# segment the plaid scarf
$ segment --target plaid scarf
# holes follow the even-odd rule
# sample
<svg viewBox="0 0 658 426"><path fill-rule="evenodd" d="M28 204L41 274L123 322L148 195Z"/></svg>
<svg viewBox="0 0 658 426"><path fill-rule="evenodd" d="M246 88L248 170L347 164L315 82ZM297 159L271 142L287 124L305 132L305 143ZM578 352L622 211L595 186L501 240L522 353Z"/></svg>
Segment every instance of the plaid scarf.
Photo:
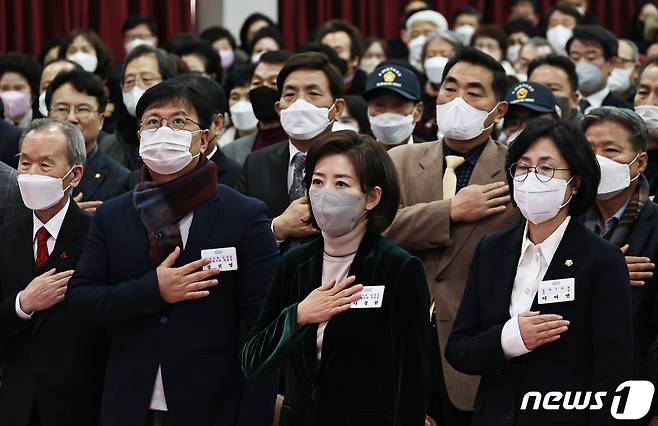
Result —
<svg viewBox="0 0 658 426"><path fill-rule="evenodd" d="M605 238L613 244L619 247L623 246L628 242L627 239L636 220L649 198L649 192L650 188L647 179L641 174L638 180L638 184L619 221L615 227L606 234Z"/></svg>
<svg viewBox="0 0 658 426"><path fill-rule="evenodd" d="M161 185L154 183L145 165L142 169L133 196L133 203L148 234L150 245L150 255L153 265L158 266L177 247L183 248L178 221L215 196L217 192L217 172L215 163L207 160L204 155L200 155L197 167L189 173L174 180Z"/></svg>

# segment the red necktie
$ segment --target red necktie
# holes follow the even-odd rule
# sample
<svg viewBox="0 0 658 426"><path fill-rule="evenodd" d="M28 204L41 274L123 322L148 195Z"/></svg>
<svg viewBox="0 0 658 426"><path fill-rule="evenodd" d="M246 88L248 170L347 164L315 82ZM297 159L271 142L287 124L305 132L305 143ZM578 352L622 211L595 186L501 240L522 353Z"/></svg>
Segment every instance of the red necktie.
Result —
<svg viewBox="0 0 658 426"><path fill-rule="evenodd" d="M47 245L47 241L50 236L49 232L45 227L41 227L36 233L37 247L37 255L35 263L36 267L38 268L42 267L45 263L49 255Z"/></svg>

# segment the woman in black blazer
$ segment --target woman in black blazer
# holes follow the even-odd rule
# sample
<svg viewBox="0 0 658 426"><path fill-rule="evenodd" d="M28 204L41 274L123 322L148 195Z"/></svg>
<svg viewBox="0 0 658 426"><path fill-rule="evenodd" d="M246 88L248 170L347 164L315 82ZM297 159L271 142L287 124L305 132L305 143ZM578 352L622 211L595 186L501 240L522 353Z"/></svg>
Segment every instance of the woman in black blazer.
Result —
<svg viewBox="0 0 658 426"><path fill-rule="evenodd" d="M509 184L513 189L515 202L527 220L524 224L483 237L474 255L465 292L446 350L446 358L456 369L464 373L482 376L475 404L473 425L552 425L556 424L599 425L615 424L611 412L613 395L617 387L631 375L632 354L631 306L628 270L623 256L618 249L583 227L576 218L593 205L600 177L600 171L593 152L581 131L571 124L542 119L530 122L508 150ZM573 404L576 397L585 409L565 409ZM598 408L597 399L602 399L603 407Z"/></svg>
<svg viewBox="0 0 658 426"><path fill-rule="evenodd" d="M399 201L399 191L395 169L388 155L371 137L350 131L339 131L329 134L312 146L307 155L305 180L310 200L312 224L322 231L322 237L289 251L282 257L279 269L258 320L248 336L242 352L242 363L245 374L253 378L266 375L286 363L285 393L280 420L282 426L398 425L403 426L423 425L428 399L429 298L422 261L379 235L393 221Z"/></svg>

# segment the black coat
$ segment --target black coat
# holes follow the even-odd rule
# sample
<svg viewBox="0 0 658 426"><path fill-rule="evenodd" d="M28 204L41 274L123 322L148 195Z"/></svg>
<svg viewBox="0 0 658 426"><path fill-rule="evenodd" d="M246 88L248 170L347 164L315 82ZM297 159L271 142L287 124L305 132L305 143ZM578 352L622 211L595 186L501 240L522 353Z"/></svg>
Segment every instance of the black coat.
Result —
<svg viewBox="0 0 658 426"><path fill-rule="evenodd" d="M130 171L108 156L97 147L87 159L84 165L84 173L81 182L73 191L73 195L83 194L82 201L106 201L132 189L129 182Z"/></svg>
<svg viewBox="0 0 658 426"><path fill-rule="evenodd" d="M146 419L158 366L161 365L165 396L171 420L176 425L232 426L237 425L270 426L272 421L277 376L256 382L245 379L240 368L239 357L243 334L255 321L268 289L278 258L278 252L262 203L244 196L221 184L216 196L195 210L186 245L175 265L180 266L199 259L203 249L236 247L239 269L220 273L218 286L211 288L209 297L169 305L160 295L156 270L150 258L148 235L132 201L132 193L124 194L105 203L96 211L85 249L69 286L69 299L85 320L110 328L111 344L101 414L103 426L144 426Z"/></svg>
<svg viewBox="0 0 658 426"><path fill-rule="evenodd" d="M214 155L212 156L211 160L215 163L217 168L218 182L232 188L237 189L241 176L241 168L239 164L229 158L218 148Z"/></svg>
<svg viewBox="0 0 658 426"><path fill-rule="evenodd" d="M15 300L18 292L22 290L37 276L53 268L59 272L74 269L80 256L91 221L90 217L84 213L71 201L53 251L42 268L35 269L33 246L33 218L31 212L23 214L0 228L0 292L0 342L4 343L3 374L0 389L0 423L4 426L27 426L34 403L38 411L43 426L97 425L100 409L100 400L108 346L105 333L74 314L68 296L60 303L45 311L36 312L30 321L19 319L15 310Z"/></svg>
<svg viewBox="0 0 658 426"><path fill-rule="evenodd" d="M365 285L385 285L385 290L381 309L351 309L335 316L328 322L324 332L321 362L317 361L317 324L298 328L296 324L297 305L321 283L324 245L322 238L296 248L285 254L259 318L249 335L242 353L243 370L249 375L257 377L268 373L281 364L286 363L286 387L280 422L281 426L418 426L423 425L429 396L429 297L423 266L420 260L379 235L367 233L360 245L348 274L356 276L356 282Z"/></svg>
<svg viewBox="0 0 658 426"><path fill-rule="evenodd" d="M575 301L538 305L536 297L530 310L548 314L558 314L570 321L569 329L557 340L539 347L527 354L507 360L501 346L501 332L509 316L510 300L519 260L524 229L523 224L486 236L480 241L472 261L465 291L446 349L446 358L459 372L482 375L474 407L473 425L497 426L501 425L536 426L562 423L598 426L614 424L610 412L612 397L616 387L631 377L633 349L630 288L627 266L620 250L572 219L547 270L544 280L575 278ZM603 410L520 410L523 397L528 391L537 391L544 395L551 391L607 391Z"/></svg>
<svg viewBox="0 0 658 426"><path fill-rule="evenodd" d="M16 169L18 164L19 142L21 134L21 131L19 127L12 124L1 118L0 119L0 161L1 161L15 169Z"/></svg>

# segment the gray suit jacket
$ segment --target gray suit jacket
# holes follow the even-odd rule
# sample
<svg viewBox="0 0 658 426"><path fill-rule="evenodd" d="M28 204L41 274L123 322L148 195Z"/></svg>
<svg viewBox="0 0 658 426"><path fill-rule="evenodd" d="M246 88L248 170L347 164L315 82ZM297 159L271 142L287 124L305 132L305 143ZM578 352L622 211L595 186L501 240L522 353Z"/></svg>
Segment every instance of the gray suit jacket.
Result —
<svg viewBox="0 0 658 426"><path fill-rule="evenodd" d="M16 172L14 169L2 162L0 162L0 225L8 221L27 210L23 203L18 186Z"/></svg>
<svg viewBox="0 0 658 426"><path fill-rule="evenodd" d="M241 166L243 166L247 156L251 153L256 140L256 136L258 132L254 132L243 137L236 139L232 142L221 148L221 150L227 157L236 162Z"/></svg>

